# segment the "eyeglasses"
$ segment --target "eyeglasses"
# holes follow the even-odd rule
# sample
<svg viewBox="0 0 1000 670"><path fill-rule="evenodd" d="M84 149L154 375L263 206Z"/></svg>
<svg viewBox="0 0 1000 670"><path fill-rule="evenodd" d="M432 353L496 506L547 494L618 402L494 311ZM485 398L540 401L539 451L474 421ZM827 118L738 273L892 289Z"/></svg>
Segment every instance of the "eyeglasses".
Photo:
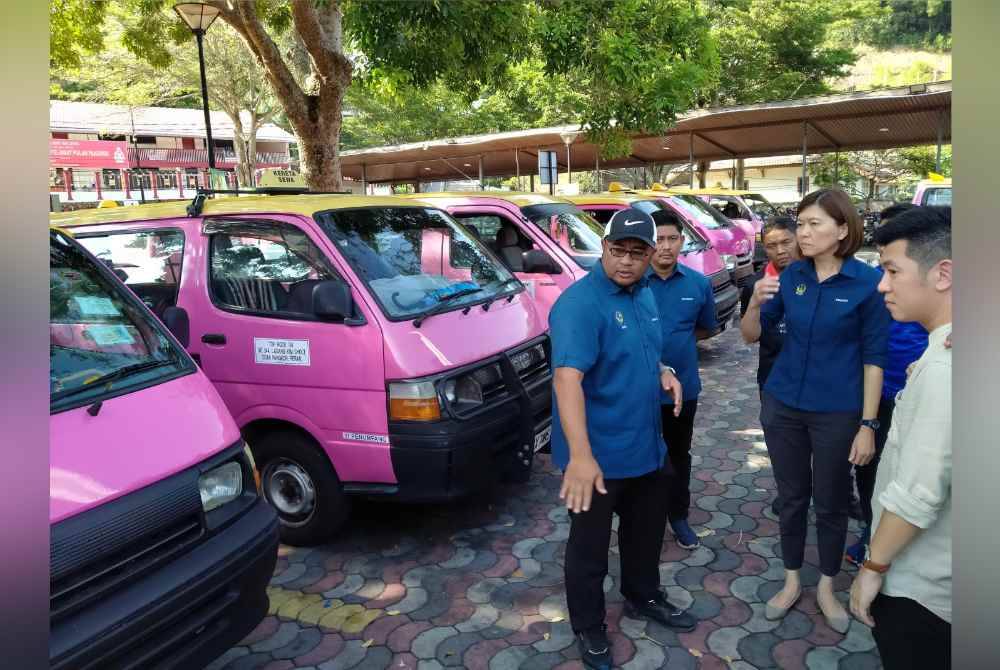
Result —
<svg viewBox="0 0 1000 670"><path fill-rule="evenodd" d="M609 245L609 250L612 256L616 258L621 258L628 254L632 260L638 261L643 260L649 255L650 249L629 249Z"/></svg>

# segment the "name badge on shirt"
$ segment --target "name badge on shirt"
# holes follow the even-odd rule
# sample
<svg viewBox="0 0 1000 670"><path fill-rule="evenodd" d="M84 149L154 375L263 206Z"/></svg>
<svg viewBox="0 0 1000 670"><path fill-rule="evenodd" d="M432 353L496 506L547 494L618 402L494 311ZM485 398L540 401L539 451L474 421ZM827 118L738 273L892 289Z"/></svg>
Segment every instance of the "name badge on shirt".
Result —
<svg viewBox="0 0 1000 670"><path fill-rule="evenodd" d="M692 297L682 297L681 300L684 301L692 301L695 299Z"/></svg>

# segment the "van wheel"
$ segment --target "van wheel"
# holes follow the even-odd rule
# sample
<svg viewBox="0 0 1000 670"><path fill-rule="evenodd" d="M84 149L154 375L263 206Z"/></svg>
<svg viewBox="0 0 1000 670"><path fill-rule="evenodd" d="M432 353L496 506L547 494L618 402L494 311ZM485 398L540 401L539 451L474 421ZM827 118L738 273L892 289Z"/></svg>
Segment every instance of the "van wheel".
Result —
<svg viewBox="0 0 1000 670"><path fill-rule="evenodd" d="M261 474L261 484L265 497L279 515L281 542L295 546L311 546L327 540L347 519L350 509L350 502L333 467L324 452L309 438L290 431L268 433L259 437L251 446Z"/></svg>

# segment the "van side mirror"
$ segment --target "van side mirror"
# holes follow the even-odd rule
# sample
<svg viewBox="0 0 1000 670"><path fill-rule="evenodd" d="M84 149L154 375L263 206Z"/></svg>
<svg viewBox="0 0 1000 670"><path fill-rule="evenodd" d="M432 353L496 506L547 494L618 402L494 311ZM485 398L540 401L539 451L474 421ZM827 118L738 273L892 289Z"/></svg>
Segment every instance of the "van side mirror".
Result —
<svg viewBox="0 0 1000 670"><path fill-rule="evenodd" d="M167 328L176 338L185 349L189 346L190 338L190 331L189 316L186 310L183 308L172 306L164 310L162 321Z"/></svg>
<svg viewBox="0 0 1000 670"><path fill-rule="evenodd" d="M562 272L562 268L547 254L543 251L534 249L522 253L524 273L559 274Z"/></svg>
<svg viewBox="0 0 1000 670"><path fill-rule="evenodd" d="M353 313L353 301L350 288L347 284L334 280L326 280L318 283L313 287L312 298L312 311L315 316L327 320L345 320L350 318Z"/></svg>

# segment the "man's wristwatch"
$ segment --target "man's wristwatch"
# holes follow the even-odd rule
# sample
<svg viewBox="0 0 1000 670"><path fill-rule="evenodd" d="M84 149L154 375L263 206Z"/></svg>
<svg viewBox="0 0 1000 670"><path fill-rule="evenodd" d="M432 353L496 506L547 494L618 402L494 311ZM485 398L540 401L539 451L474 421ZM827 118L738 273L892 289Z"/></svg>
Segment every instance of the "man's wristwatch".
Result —
<svg viewBox="0 0 1000 670"><path fill-rule="evenodd" d="M861 419L860 424L861 427L866 427L871 429L876 432L880 427L880 423L878 419Z"/></svg>
<svg viewBox="0 0 1000 670"><path fill-rule="evenodd" d="M669 366L660 363L660 367L659 371L662 376L662 372L668 371L676 377L676 370Z"/></svg>

